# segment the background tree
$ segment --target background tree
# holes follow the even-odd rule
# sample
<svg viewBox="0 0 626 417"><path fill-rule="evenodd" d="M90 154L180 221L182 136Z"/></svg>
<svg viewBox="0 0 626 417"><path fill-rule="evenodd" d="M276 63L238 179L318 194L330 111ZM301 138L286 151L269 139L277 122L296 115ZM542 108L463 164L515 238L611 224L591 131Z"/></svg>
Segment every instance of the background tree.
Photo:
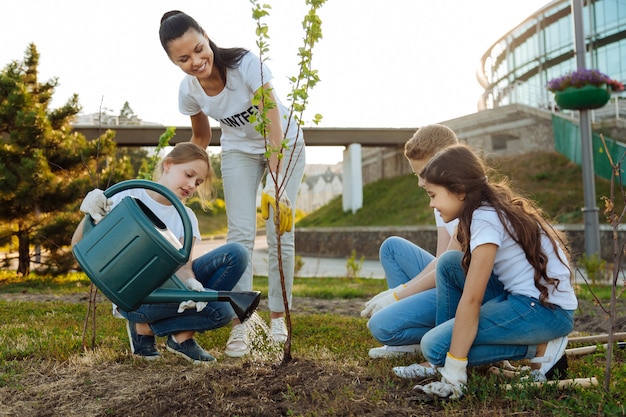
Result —
<svg viewBox="0 0 626 417"><path fill-rule="evenodd" d="M128 101L125 101L118 117L119 119L118 121L120 125L139 125L141 121L131 108Z"/></svg>
<svg viewBox="0 0 626 417"><path fill-rule="evenodd" d="M215 190L215 194L216 192L215 198L220 200L224 200L224 194L222 177L221 170L221 154L210 154L210 160L211 166L215 174L215 178L213 183Z"/></svg>
<svg viewBox="0 0 626 417"><path fill-rule="evenodd" d="M76 93L60 108L50 110L49 105L58 82L56 78L43 83L38 82L39 53L33 43L26 48L24 62L14 61L0 71L0 242L17 243L18 255L18 274L27 276L34 253L30 250L37 245L49 251L46 259L55 261L57 268L62 268L74 263L71 252L67 249L68 239L81 216L78 207L80 200L88 190L134 176L128 158L117 158L113 132L107 131L95 140L88 141L83 135L73 132L70 123L81 109Z"/></svg>

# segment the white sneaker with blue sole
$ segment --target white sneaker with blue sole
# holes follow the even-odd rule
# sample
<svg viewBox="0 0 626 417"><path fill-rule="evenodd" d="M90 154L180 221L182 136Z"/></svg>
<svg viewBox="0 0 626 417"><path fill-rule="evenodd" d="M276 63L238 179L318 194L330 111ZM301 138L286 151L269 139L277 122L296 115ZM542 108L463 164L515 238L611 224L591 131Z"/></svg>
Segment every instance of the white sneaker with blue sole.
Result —
<svg viewBox="0 0 626 417"><path fill-rule="evenodd" d="M385 345L381 347L371 348L369 351L369 357L374 358L390 358L401 357L401 356L417 354L421 352L419 344L411 344L413 345L391 346Z"/></svg>

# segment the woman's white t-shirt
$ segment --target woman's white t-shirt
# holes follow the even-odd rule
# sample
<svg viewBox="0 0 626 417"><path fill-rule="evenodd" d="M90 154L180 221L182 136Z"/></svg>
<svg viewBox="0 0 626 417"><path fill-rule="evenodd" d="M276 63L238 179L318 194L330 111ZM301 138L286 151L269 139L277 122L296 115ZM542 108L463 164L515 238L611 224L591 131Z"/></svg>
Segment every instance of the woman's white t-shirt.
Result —
<svg viewBox="0 0 626 417"><path fill-rule="evenodd" d="M527 259L524 250L507 232L493 207L483 206L474 211L470 231L471 235L470 244L470 251L481 245L490 243L498 246L494 264L494 272L502 283L505 290L513 294L518 294L539 299L540 294L534 283L534 269ZM559 280L558 291L553 287L548 286L548 302L568 310L573 310L577 308L577 300L570 279L571 270L559 260L548 237L542 233L541 242L542 247L548 258L547 269L547 276ZM565 255L560 245L558 245L558 254L562 260L566 261Z"/></svg>
<svg viewBox="0 0 626 417"><path fill-rule="evenodd" d="M179 109L182 114L193 116L201 112L220 123L221 131L220 143L223 151L236 150L252 154L265 154L265 139L256 130L254 124L250 122L250 116L257 113L258 108L251 103L256 91L264 84L270 82L273 78L270 70L254 53L248 52L242 58L238 67L234 69L227 69L227 84L221 92L214 96L207 96L196 76L186 75L179 85ZM289 109L282 104L275 92L275 97L280 114L283 131L288 130L286 137L288 147L292 147L296 139L303 140L303 135L294 119L288 123Z"/></svg>

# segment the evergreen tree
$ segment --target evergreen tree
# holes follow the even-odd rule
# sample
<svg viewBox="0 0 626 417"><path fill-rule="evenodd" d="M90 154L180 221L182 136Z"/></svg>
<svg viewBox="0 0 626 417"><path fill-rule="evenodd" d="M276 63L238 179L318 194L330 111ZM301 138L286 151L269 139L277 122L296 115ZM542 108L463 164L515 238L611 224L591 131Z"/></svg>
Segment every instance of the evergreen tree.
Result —
<svg viewBox="0 0 626 417"><path fill-rule="evenodd" d="M107 183L113 183L134 175L123 157L120 161L115 154L114 132L108 131L95 140L88 141L83 135L72 131L71 121L81 109L76 93L60 108L50 109L49 105L58 82L56 78L43 83L38 82L38 68L39 54L34 44L29 44L23 62L14 61L6 66L0 73L0 243L17 242L19 262L17 272L21 275L28 275L34 255L33 248L47 249L46 258L55 262L57 268L66 269L75 263L68 246L72 232L81 217L78 207L86 192L95 187L106 188Z"/></svg>
<svg viewBox="0 0 626 417"><path fill-rule="evenodd" d="M121 108L118 118L120 125L139 125L141 121L138 117L134 112L127 101L123 105L122 110Z"/></svg>

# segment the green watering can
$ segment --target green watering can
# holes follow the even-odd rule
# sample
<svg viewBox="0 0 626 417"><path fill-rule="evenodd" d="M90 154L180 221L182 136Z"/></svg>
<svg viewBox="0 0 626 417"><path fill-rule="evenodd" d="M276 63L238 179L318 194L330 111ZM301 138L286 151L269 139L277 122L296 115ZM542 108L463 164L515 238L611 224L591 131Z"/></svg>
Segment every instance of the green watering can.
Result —
<svg viewBox="0 0 626 417"><path fill-rule="evenodd" d="M143 188L157 192L171 202L182 219L184 231L184 240L182 245L160 219L140 200L129 196L125 197L96 225L90 215L86 215L82 239L73 248L73 253L79 264L93 283L106 297L125 311L132 311L142 304L157 303L178 303L189 300L197 301L228 301L242 323L254 312L260 301L260 291L237 292L208 290L201 292L188 290L183 283L175 274L190 258L193 239L192 227L184 206L172 191L157 183L145 180L129 180L117 183L103 192L108 199L118 192L134 188Z"/></svg>

